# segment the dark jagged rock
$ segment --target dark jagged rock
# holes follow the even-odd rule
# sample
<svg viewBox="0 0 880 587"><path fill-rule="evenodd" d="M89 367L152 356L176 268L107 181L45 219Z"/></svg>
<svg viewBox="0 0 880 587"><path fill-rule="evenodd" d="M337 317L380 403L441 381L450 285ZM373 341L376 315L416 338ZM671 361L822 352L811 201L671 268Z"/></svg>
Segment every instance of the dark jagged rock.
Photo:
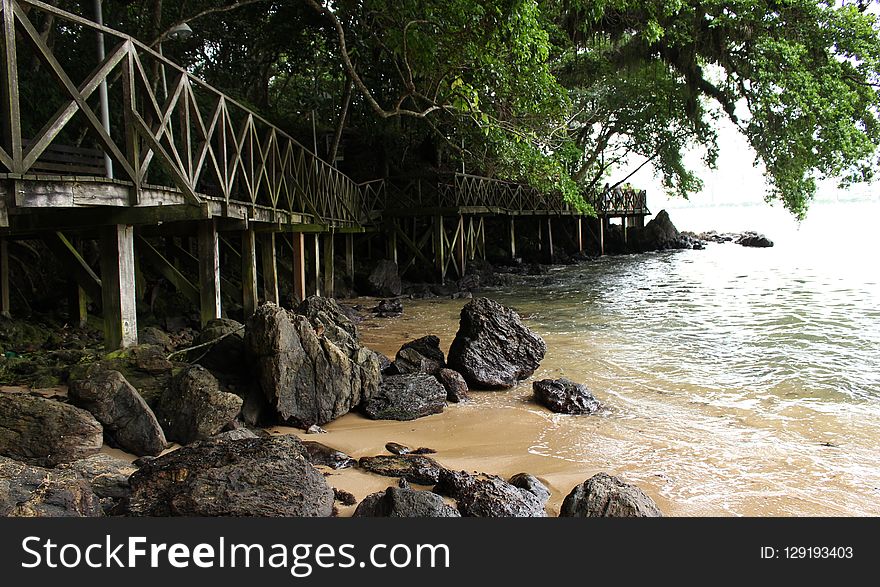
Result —
<svg viewBox="0 0 880 587"><path fill-rule="evenodd" d="M100 517L104 513L100 499L95 494L88 482L73 469L48 469L30 465L0 456L0 517Z"/></svg>
<svg viewBox="0 0 880 587"><path fill-rule="evenodd" d="M444 368L439 370L436 375L437 378L446 390L448 402L455 403L463 402L468 400L468 387L467 383L462 375L456 371Z"/></svg>
<svg viewBox="0 0 880 587"><path fill-rule="evenodd" d="M69 469L79 474L90 486L95 495L100 499L104 512L111 513L130 493L129 477L136 471L137 467L125 460L101 453L59 466L59 469Z"/></svg>
<svg viewBox="0 0 880 587"><path fill-rule="evenodd" d="M210 343L216 341L207 348L198 348L189 352L190 360L196 360L201 365L215 373L245 376L248 370L244 345L244 338L243 325L235 320L221 318L210 321L206 324L193 341L193 346Z"/></svg>
<svg viewBox="0 0 880 587"><path fill-rule="evenodd" d="M440 341L438 337L433 335L430 335L405 343L397 353L394 362L397 372L401 374L424 373L435 375L445 367L445 356L439 345Z"/></svg>
<svg viewBox="0 0 880 587"><path fill-rule="evenodd" d="M551 496L549 489L540 481L535 477L526 473L519 473L510 478L508 482L512 485L518 488L523 489L528 491L537 497L544 506Z"/></svg>
<svg viewBox="0 0 880 587"><path fill-rule="evenodd" d="M340 502L344 506L352 506L356 504L357 500L354 495L347 491L338 489L339 488L333 488L335 502L336 501Z"/></svg>
<svg viewBox="0 0 880 587"><path fill-rule="evenodd" d="M25 394L11 393L0 393L0 454L34 465L49 467L83 458L99 451L103 443L103 427L88 411L58 401Z"/></svg>
<svg viewBox="0 0 880 587"><path fill-rule="evenodd" d="M774 245L773 241L761 234L751 232L743 233L736 242L736 243L746 247L766 248L773 247Z"/></svg>
<svg viewBox="0 0 880 587"><path fill-rule="evenodd" d="M260 438L261 436L246 427L242 427L216 434L211 437L211 440L216 441L232 441L246 439Z"/></svg>
<svg viewBox="0 0 880 587"><path fill-rule="evenodd" d="M402 291L402 286L397 264L393 261L389 260L380 260L376 266L370 274L368 278L369 292L371 295L383 297L392 297L401 295Z"/></svg>
<svg viewBox="0 0 880 587"><path fill-rule="evenodd" d="M549 379L533 382L533 391L536 401L556 413L573 414L591 414L597 411L600 407L599 403L586 386L574 382L565 378L555 380Z"/></svg>
<svg viewBox="0 0 880 587"><path fill-rule="evenodd" d="M460 517L459 512L445 503L441 497L431 492L390 487L384 492L380 492L369 495L360 503L354 513L352 517L381 517L404 518L455 517Z"/></svg>
<svg viewBox="0 0 880 587"><path fill-rule="evenodd" d="M662 514L653 501L637 487L605 473L598 473L583 483L576 486L564 500L560 513L560 517L661 517Z"/></svg>
<svg viewBox="0 0 880 587"><path fill-rule="evenodd" d="M145 327L138 335L139 344L155 346L160 348L167 352L173 351L174 345L172 339L167 333L159 328L153 327Z"/></svg>
<svg viewBox="0 0 880 587"><path fill-rule="evenodd" d="M513 485L496 476L473 476L463 472L443 471L433 491L442 495L446 495L456 500L461 514L467 517L546 517L543 501L531 491Z"/></svg>
<svg viewBox="0 0 880 587"><path fill-rule="evenodd" d="M412 450L409 454L415 455L419 455L436 454L437 452L436 450L431 448L425 447L419 447Z"/></svg>
<svg viewBox="0 0 880 587"><path fill-rule="evenodd" d="M73 404L90 412L103 426L105 432L115 445L137 456L158 455L166 448L167 443L165 435L154 413L137 391L120 372L106 369L98 362L85 371L82 379L71 380L69 387L68 396Z"/></svg>
<svg viewBox="0 0 880 587"><path fill-rule="evenodd" d="M378 317L385 318L401 316L404 310L402 302L398 299L382 299L371 311Z"/></svg>
<svg viewBox="0 0 880 587"><path fill-rule="evenodd" d="M349 312L334 299L316 296L310 296L296 307L295 313L306 317L312 326L335 344L339 346L359 346L359 336L357 327Z"/></svg>
<svg viewBox="0 0 880 587"><path fill-rule="evenodd" d="M524 325L516 312L486 298L476 298L462 308L459 329L449 351L448 360L449 367L462 374L470 386L487 388L507 388L532 375L543 359L546 349L543 339Z"/></svg>
<svg viewBox="0 0 880 587"><path fill-rule="evenodd" d="M323 476L304 457L302 444L294 436L277 437L220 442L205 441L186 446L150 461L130 477L131 494L127 504L127 514L138 516L203 516L324 517L332 515L334 495Z"/></svg>
<svg viewBox="0 0 880 587"><path fill-rule="evenodd" d="M365 414L372 419L397 420L404 421L411 420L433 414L441 413L446 405L446 391L434 376L423 374L410 374L408 375L395 375L384 378L376 394L364 402L362 407Z"/></svg>
<svg viewBox="0 0 880 587"><path fill-rule="evenodd" d="M246 340L249 359L268 402L281 418L305 429L313 424L323 425L345 414L365 400L374 396L378 388L380 376L378 359L372 351L360 345L351 337L344 338L345 328L327 329L318 333L306 317L289 313L276 305L267 303L261 306L248 322ZM326 334L329 329L338 338L336 343Z"/></svg>
<svg viewBox="0 0 880 587"><path fill-rule="evenodd" d="M380 370L382 376L394 375L399 374L393 362L385 355L376 351L376 356L378 357Z"/></svg>
<svg viewBox="0 0 880 587"><path fill-rule="evenodd" d="M318 442L312 441L302 441L305 450L304 454L311 464L325 466L334 469L339 469L351 467L357 464L356 460L344 453Z"/></svg>
<svg viewBox="0 0 880 587"><path fill-rule="evenodd" d="M393 442L389 442L385 444L386 450L395 455L404 455L408 454L412 452L410 448L404 445L397 443Z"/></svg>
<svg viewBox="0 0 880 587"><path fill-rule="evenodd" d="M150 407L155 411L162 396L169 388L174 368L179 367L167 359L164 349L158 346L143 344L112 352L105 355L98 363L103 370L111 370L120 372L125 378L138 392ZM84 364L70 370L70 380L86 379L86 371L94 368L94 364Z"/></svg>
<svg viewBox="0 0 880 587"><path fill-rule="evenodd" d="M193 365L185 368L174 377L171 387L163 397L158 411L161 422L169 439L184 444L208 438L219 432L238 415L243 402L239 397L233 394L220 391L215 377L206 369L199 365Z"/></svg>
<svg viewBox="0 0 880 587"><path fill-rule="evenodd" d="M410 482L422 485L432 485L438 483L443 467L432 458L419 455L394 456L384 455L369 457L362 457L358 462L360 467L370 472L389 477L403 478Z"/></svg>
<svg viewBox="0 0 880 587"><path fill-rule="evenodd" d="M642 251L648 251L686 248L686 244L682 239L681 235L671 220L668 214L665 210L661 210L644 228L639 231L633 231L638 249Z"/></svg>

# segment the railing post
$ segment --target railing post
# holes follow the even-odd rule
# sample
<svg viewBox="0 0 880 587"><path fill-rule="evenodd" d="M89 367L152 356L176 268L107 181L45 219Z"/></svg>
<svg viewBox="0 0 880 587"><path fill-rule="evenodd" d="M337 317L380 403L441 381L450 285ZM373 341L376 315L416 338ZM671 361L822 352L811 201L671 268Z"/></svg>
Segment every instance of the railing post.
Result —
<svg viewBox="0 0 880 587"><path fill-rule="evenodd" d="M13 0L0 0L3 10L1 14L3 30L4 57L1 64L3 77L2 84L2 91L4 122L2 131L3 147L9 156L11 165L9 165L11 173L23 173L22 156L21 117L19 97L19 87L15 30L15 18L13 10Z"/></svg>

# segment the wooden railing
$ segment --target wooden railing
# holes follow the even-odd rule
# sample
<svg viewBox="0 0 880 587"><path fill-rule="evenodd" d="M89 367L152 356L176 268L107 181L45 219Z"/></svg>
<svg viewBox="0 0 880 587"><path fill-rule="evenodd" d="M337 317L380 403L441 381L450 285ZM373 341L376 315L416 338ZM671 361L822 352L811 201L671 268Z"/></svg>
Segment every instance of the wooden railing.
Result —
<svg viewBox="0 0 880 587"><path fill-rule="evenodd" d="M647 205L647 194L645 190L636 190L629 188L617 188L605 190L601 193L591 202L597 214L602 215L629 215L650 214Z"/></svg>
<svg viewBox="0 0 880 587"><path fill-rule="evenodd" d="M131 204L138 204L141 187L160 184L180 191L187 202L198 205L208 197L308 215L325 225L358 223L370 215L362 187L303 147L299 142L257 114L132 37L36 0L0 0L4 57L2 62L2 102L3 142L0 146L0 165L15 177L45 174L45 167L37 163L73 137L92 137L91 143L72 146L96 148L111 158L116 178L131 186ZM83 64L66 55L56 54L35 26L34 18L54 19L54 27L89 43L101 33L108 48L106 57L83 81L75 83ZM20 102L20 83L33 83L19 75L21 70L38 71L63 87L62 96L49 120L39 128L21 117L30 115L30 105ZM110 91L110 129L102 127L95 93L105 81ZM32 127L33 136L22 136L25 126Z"/></svg>

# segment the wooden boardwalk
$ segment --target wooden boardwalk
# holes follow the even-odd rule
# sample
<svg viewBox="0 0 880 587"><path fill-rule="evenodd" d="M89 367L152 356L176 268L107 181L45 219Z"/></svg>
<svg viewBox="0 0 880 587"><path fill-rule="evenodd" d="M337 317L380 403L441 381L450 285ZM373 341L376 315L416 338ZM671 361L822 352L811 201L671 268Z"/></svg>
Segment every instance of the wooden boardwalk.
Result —
<svg viewBox="0 0 880 587"><path fill-rule="evenodd" d="M583 216L560 199L524 185L461 173L428 178L380 180L358 184L267 120L132 37L36 0L0 0L0 19L4 52L0 68L2 132L0 136L0 313L10 313L8 240L42 238L80 286L80 320L84 319L86 296L102 304L108 348L137 343L135 252L199 307L203 324L222 315L219 243L228 237L240 242L243 309L247 316L261 300L279 301L276 255L280 249L290 254L294 296L299 300L312 293L334 294L334 243L343 238L347 274L354 276L354 236L368 230L384 236L388 256L398 261L398 244L413 260L401 264L404 272L417 261L434 265L441 280L451 271L462 277L471 258L485 257L486 217L509 217L511 254L516 257L516 218L532 216L547 233L552 257L552 218L571 218L577 221L579 246L583 248ZM40 35L34 20L48 17L82 36L103 36L106 54L87 74L70 56L57 54ZM36 71L63 90L50 117L35 127L30 106L21 98L25 67ZM171 258L154 248L144 236L195 237L199 283L190 283ZM643 219L647 211L643 193L606 193L593 204L599 214L599 241L608 217ZM85 262L76 244L78 238L98 238L101 252L100 276ZM314 291L306 292L306 273L314 276ZM108 97L106 113L97 99L105 90ZM280 234L288 248L275 245ZM402 229L408 218L415 230Z"/></svg>

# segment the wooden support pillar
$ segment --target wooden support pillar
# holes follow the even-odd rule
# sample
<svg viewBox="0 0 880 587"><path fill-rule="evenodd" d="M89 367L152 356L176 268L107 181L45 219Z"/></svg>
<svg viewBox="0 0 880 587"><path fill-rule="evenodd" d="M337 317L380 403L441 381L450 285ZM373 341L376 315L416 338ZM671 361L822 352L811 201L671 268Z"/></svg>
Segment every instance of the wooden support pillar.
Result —
<svg viewBox="0 0 880 587"><path fill-rule="evenodd" d="M538 226L538 252L543 251L543 225L539 217L537 220Z"/></svg>
<svg viewBox="0 0 880 587"><path fill-rule="evenodd" d="M69 290L69 299L68 314L70 323L81 328L86 326L88 318L88 297L82 287L74 280L69 280L68 284Z"/></svg>
<svg viewBox="0 0 880 587"><path fill-rule="evenodd" d="M600 252L600 256L604 256L605 253L604 248L604 236L605 218L601 216L599 218L599 234Z"/></svg>
<svg viewBox="0 0 880 587"><path fill-rule="evenodd" d="M627 227L628 223L627 220L628 220L626 216L622 216L622 223L624 242L628 242L628 232Z"/></svg>
<svg viewBox="0 0 880 587"><path fill-rule="evenodd" d="M458 237L454 244L454 253L459 271L459 277L464 277L466 270L465 224L463 215L460 215L459 218L457 231Z"/></svg>
<svg viewBox="0 0 880 587"><path fill-rule="evenodd" d="M345 236L345 249L346 271L346 275L351 281L353 283L355 276L354 240L354 235L348 232Z"/></svg>
<svg viewBox="0 0 880 587"><path fill-rule="evenodd" d="M276 253L275 234L271 232L261 236L263 287L263 292L265 301L279 304L279 292Z"/></svg>
<svg viewBox="0 0 880 587"><path fill-rule="evenodd" d="M553 242L552 225L552 218L548 216L547 219L548 246L548 259L549 263L553 264L554 250Z"/></svg>
<svg viewBox="0 0 880 587"><path fill-rule="evenodd" d="M511 216L509 219L510 248L511 259L516 259L516 248L515 225L515 217Z"/></svg>
<svg viewBox="0 0 880 587"><path fill-rule="evenodd" d="M314 295L321 296L321 279L320 246L320 233L313 233L313 253L311 261L315 279L314 286Z"/></svg>
<svg viewBox="0 0 880 587"><path fill-rule="evenodd" d="M251 316L256 311L258 304L257 264L256 251L256 235L253 229L249 227L242 232L242 241L241 256L242 266L241 270L242 280L242 289L243 311L245 320Z"/></svg>
<svg viewBox="0 0 880 587"><path fill-rule="evenodd" d="M10 298L9 256L8 253L8 243L6 238L0 238L0 315L8 318L11 317Z"/></svg>
<svg viewBox="0 0 880 587"><path fill-rule="evenodd" d="M582 217L578 216L577 219L577 241L579 253L584 251L583 236L583 226Z"/></svg>
<svg viewBox="0 0 880 587"><path fill-rule="evenodd" d="M200 318L203 326L212 320L222 318L219 260L219 242L215 219L199 222L198 233L199 290L200 294Z"/></svg>
<svg viewBox="0 0 880 587"><path fill-rule="evenodd" d="M304 233L292 233L293 264L292 262L293 272L293 295L297 302L302 302L306 297L306 273L305 250L305 237Z"/></svg>
<svg viewBox="0 0 880 587"><path fill-rule="evenodd" d="M103 228L101 239L101 275L104 321L105 346L109 351L137 344L136 292L134 262L134 231L131 225L111 225Z"/></svg>
<svg viewBox="0 0 880 587"><path fill-rule="evenodd" d="M397 219L391 219L393 224L389 227L387 227L388 240L387 242L388 250L387 254L388 258L398 264L397 237Z"/></svg>
<svg viewBox="0 0 880 587"><path fill-rule="evenodd" d="M334 244L335 236L333 232L323 234L323 292L324 296L329 298L334 297L335 293L334 272Z"/></svg>
<svg viewBox="0 0 880 587"><path fill-rule="evenodd" d="M446 246L445 241L446 239L443 216L441 215L434 217L433 226L433 237L434 259L434 264L440 279L441 284L445 284L446 264Z"/></svg>

